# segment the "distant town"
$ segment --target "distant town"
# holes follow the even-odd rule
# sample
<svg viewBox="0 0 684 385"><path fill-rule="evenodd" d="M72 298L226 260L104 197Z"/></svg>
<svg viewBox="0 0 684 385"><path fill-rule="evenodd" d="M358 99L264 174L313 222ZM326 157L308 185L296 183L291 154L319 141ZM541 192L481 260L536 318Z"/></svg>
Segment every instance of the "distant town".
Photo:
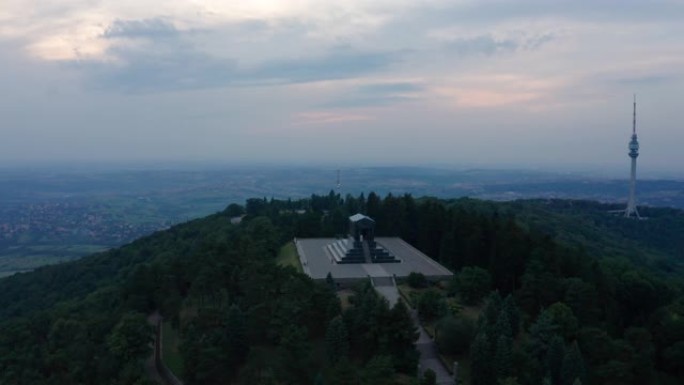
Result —
<svg viewBox="0 0 684 385"><path fill-rule="evenodd" d="M510 200L530 198L557 198L586 199L604 202L627 202L628 180L612 180L529 171L473 170L452 170L440 168L394 167L379 167L335 170L306 168L290 169L257 168L192 171L86 171L63 173L52 171L0 172L0 182L7 187L0 191L0 276L28 270L36 266L64 261L127 243L140 237L185 221L220 211L231 203L243 203L246 198L258 196L269 198L296 199L308 196L313 192L324 195L333 190L343 195L375 192L381 194L446 197L470 197L494 200ZM684 208L684 181L670 180L644 180L637 183L637 205Z"/></svg>
<svg viewBox="0 0 684 385"><path fill-rule="evenodd" d="M27 204L9 207L3 207L0 213L0 237L4 243L50 243L55 242L86 243L115 246L154 231L168 227L172 223L170 220L154 221L142 223L132 223L128 218L115 216L106 205L94 203L49 202L45 203Z"/></svg>

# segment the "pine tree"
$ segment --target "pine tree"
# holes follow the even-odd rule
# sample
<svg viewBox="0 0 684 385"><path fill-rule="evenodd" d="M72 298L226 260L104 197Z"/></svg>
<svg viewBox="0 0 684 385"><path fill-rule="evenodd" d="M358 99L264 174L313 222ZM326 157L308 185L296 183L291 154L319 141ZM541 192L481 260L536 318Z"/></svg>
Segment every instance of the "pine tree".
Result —
<svg viewBox="0 0 684 385"><path fill-rule="evenodd" d="M471 381L472 385L494 385L495 381L494 373L491 369L491 357L490 346L488 340L488 336L484 333L478 333L471 347L471 351L470 355L471 361Z"/></svg>
<svg viewBox="0 0 684 385"><path fill-rule="evenodd" d="M336 288L336 283L330 271L327 275L326 278L326 283L328 286L332 291L336 291L337 287Z"/></svg>
<svg viewBox="0 0 684 385"><path fill-rule="evenodd" d="M419 335L418 331L405 304L400 300L390 311L386 324L381 325L384 329L382 338L386 341L388 351L386 352L391 355L393 363L398 371L406 373L415 373L419 358L419 354L415 347L415 342Z"/></svg>
<svg viewBox="0 0 684 385"><path fill-rule="evenodd" d="M249 343L247 337L247 328L244 314L237 305L233 304L228 310L226 318L227 346L229 350L228 355L231 366L237 366L243 363L249 351Z"/></svg>
<svg viewBox="0 0 684 385"><path fill-rule="evenodd" d="M380 215L381 217L381 205L382 203L378 195L371 191L368 196L366 203L366 215L376 220L376 222L381 220Z"/></svg>
<svg viewBox="0 0 684 385"><path fill-rule="evenodd" d="M477 304L491 289L491 276L488 271L476 266L466 266L455 277L454 275L451 291L459 293L462 300L467 304ZM443 249L446 245L442 245Z"/></svg>
<svg viewBox="0 0 684 385"><path fill-rule="evenodd" d="M495 335L492 337L497 339L497 342L499 337L504 336L512 339L514 336L513 332L511 328L511 323L507 313L502 311L499 316L494 327Z"/></svg>
<svg viewBox="0 0 684 385"><path fill-rule="evenodd" d="M314 380L314 385L325 385L325 382L323 376L321 372L318 372Z"/></svg>
<svg viewBox="0 0 684 385"><path fill-rule="evenodd" d="M553 384L559 384L560 382L561 370L565 353L565 348L563 339L559 336L554 336L551 341L549 346L546 363L548 375L549 375L551 379Z"/></svg>
<svg viewBox="0 0 684 385"><path fill-rule="evenodd" d="M490 324L494 324L498 318L502 308L502 300L500 295L497 290L489 295L487 300L487 304L484 310L485 315Z"/></svg>
<svg viewBox="0 0 684 385"><path fill-rule="evenodd" d="M509 294L505 299L502 306L502 312L506 313L510 323L510 327L512 332L512 337L515 338L519 332L520 326L520 310L518 307L512 294Z"/></svg>
<svg viewBox="0 0 684 385"><path fill-rule="evenodd" d="M478 333L484 333L487 337L488 349L490 354L494 354L499 335L503 332L505 333L509 327L497 324L501 313L502 301L498 291L496 291L491 293L487 299L485 307L478 319Z"/></svg>
<svg viewBox="0 0 684 385"><path fill-rule="evenodd" d="M301 382L308 380L309 375L308 371L311 364L311 347L308 338L308 331L306 327L296 324L291 324L286 327L280 341L280 353L282 357L282 362L286 365L286 370L289 374L290 378L297 379Z"/></svg>
<svg viewBox="0 0 684 385"><path fill-rule="evenodd" d="M497 380L502 380L512 375L513 368L512 361L512 349L513 341L509 336L501 335L498 339L495 352L494 361Z"/></svg>
<svg viewBox="0 0 684 385"><path fill-rule="evenodd" d="M366 365L361 376L361 385L390 385L394 384L395 373L391 357L384 355L376 355Z"/></svg>
<svg viewBox="0 0 684 385"><path fill-rule="evenodd" d="M577 319L574 315L571 308L562 302L556 302L549 307L546 312L550 313L553 323L558 326L558 331L568 342L576 337L578 327L578 323Z"/></svg>
<svg viewBox="0 0 684 385"><path fill-rule="evenodd" d="M349 349L348 333L345 325L343 321L339 316L331 320L327 329L325 338L326 342L326 348L329 362L336 363L342 359L346 359Z"/></svg>
<svg viewBox="0 0 684 385"><path fill-rule="evenodd" d="M561 385L572 385L577 380L584 383L586 375L586 369L583 357L576 340L574 341L566 353L563 359L561 371Z"/></svg>
<svg viewBox="0 0 684 385"><path fill-rule="evenodd" d="M345 356L339 360L333 368L331 375L330 380L331 385L357 385L358 381L357 374L355 368L349 361Z"/></svg>
<svg viewBox="0 0 684 385"><path fill-rule="evenodd" d="M518 378L512 377L508 377L504 379L500 379L498 382L498 385L520 385L520 384L517 379Z"/></svg>
<svg viewBox="0 0 684 385"><path fill-rule="evenodd" d="M530 327L529 332L530 336L529 341L530 355L539 362L544 362L551 341L557 334L558 326L553 323L551 316L547 311L542 311L535 322Z"/></svg>

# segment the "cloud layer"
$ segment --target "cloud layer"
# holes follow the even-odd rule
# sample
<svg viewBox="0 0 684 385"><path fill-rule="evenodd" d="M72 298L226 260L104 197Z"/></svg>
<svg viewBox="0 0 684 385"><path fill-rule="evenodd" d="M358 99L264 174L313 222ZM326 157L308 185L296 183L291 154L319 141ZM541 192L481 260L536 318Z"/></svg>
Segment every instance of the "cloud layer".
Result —
<svg viewBox="0 0 684 385"><path fill-rule="evenodd" d="M4 139L0 144L0 160L18 162L30 160L81 159L121 160L186 159L322 162L410 163L560 165L597 168L623 164L632 92L639 95L645 167L662 168L684 161L675 143L684 141L674 113L681 109L684 60L684 4L677 1L501 1L400 0L327 2L303 0L285 2L262 0L246 2L168 0L162 3L143 1L48 0L33 8L18 0L6 0L0 10L0 57L6 68L0 75Z"/></svg>

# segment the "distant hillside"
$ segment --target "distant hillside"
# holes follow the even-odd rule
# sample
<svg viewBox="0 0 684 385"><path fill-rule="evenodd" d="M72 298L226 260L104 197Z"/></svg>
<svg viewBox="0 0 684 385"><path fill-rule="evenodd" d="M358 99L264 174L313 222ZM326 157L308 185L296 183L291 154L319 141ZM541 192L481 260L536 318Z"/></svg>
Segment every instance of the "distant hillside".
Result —
<svg viewBox="0 0 684 385"><path fill-rule="evenodd" d="M611 257L620 256L629 258L633 262L672 272L676 271L681 272L684 265L684 211L678 209L646 207L638 208L644 220L639 221L623 217L610 211L624 209L623 205L605 204L588 201L566 200L525 200L502 204L503 211L515 214L519 221L534 231L547 234L566 244L585 248L589 254L602 257Z"/></svg>
<svg viewBox="0 0 684 385"><path fill-rule="evenodd" d="M243 202L252 197L265 197L279 199L301 199L314 194L324 194L336 186L337 170L309 167L217 167L192 170L188 169L112 170L83 169L72 171L62 169L0 170L0 253L0 277L30 270L40 266L76 259L94 252L120 246L158 230L221 210L226 204ZM464 197L501 201L535 198L554 199L580 199L604 202L618 202L626 199L627 181L580 175L522 170L465 169L430 167L361 167L341 169L339 192L357 195L370 189L382 194L411 194L415 196L434 196L442 199ZM638 203L647 206L684 208L684 180L640 180L638 186Z"/></svg>

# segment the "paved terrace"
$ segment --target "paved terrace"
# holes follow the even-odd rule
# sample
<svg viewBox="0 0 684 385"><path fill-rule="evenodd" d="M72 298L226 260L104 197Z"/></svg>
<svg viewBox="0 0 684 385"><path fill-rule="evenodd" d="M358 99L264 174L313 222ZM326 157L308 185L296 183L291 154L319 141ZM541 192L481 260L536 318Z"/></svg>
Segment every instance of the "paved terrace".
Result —
<svg viewBox="0 0 684 385"><path fill-rule="evenodd" d="M400 278L408 276L412 272L419 272L430 278L447 278L453 276L450 271L401 239L394 237L379 237L374 240L401 261L400 263L356 264L338 264L334 262L334 258L325 246L338 240L334 238L312 238L296 240L297 250L305 272L314 279L324 279L330 272L335 279L348 279L372 277L386 277L394 275Z"/></svg>

